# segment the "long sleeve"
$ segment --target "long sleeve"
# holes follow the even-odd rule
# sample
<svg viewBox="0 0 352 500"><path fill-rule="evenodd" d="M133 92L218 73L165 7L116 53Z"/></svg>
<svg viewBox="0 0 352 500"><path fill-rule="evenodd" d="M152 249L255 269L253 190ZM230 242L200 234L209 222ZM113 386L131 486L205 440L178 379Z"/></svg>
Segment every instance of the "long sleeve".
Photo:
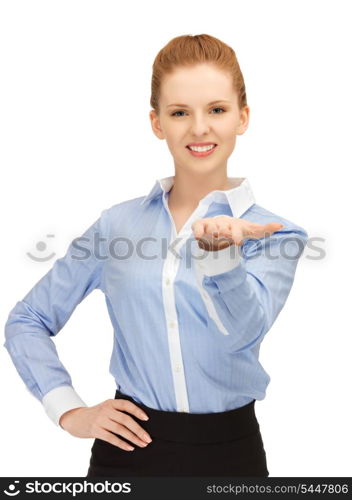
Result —
<svg viewBox="0 0 352 500"><path fill-rule="evenodd" d="M216 252L210 252L200 249L195 253L194 266L198 287L212 321L209 327L225 335L222 339L229 352L234 353L250 348L254 345L261 342L264 336L270 329L284 305L291 290L298 261L307 242L308 236L306 230L295 225L294 229L287 227L264 238L246 240L242 247L232 245Z"/></svg>
<svg viewBox="0 0 352 500"><path fill-rule="evenodd" d="M31 394L42 402L45 410L54 423L59 426L59 417L68 410L86 405L73 388L70 375L59 359L55 344L52 339L64 326L79 303L96 288L100 288L103 264L106 257L107 209L102 211L100 216L82 235L71 242L64 257L57 259L51 268L10 312L5 327L5 345L19 374Z"/></svg>

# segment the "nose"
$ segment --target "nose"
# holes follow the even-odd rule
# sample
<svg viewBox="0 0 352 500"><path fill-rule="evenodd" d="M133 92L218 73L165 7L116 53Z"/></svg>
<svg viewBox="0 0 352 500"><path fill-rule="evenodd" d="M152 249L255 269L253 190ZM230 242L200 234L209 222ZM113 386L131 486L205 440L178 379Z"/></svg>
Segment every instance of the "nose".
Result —
<svg viewBox="0 0 352 500"><path fill-rule="evenodd" d="M197 114L199 115L194 115L191 121L191 134L194 136L201 136L206 135L209 133L210 127L209 121L209 117L202 114Z"/></svg>

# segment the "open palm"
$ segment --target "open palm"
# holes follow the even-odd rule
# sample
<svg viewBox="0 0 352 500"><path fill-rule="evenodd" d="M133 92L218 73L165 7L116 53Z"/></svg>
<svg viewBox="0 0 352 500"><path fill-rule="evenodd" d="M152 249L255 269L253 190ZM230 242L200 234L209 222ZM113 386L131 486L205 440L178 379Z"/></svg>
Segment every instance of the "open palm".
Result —
<svg viewBox="0 0 352 500"><path fill-rule="evenodd" d="M279 230L285 227L280 223L272 222L265 224L254 223L248 220L223 215L209 218L204 218L196 220L191 227L195 237L198 241L199 247L208 250L218 250L233 244L241 246L247 238L261 238L270 235L274 232Z"/></svg>

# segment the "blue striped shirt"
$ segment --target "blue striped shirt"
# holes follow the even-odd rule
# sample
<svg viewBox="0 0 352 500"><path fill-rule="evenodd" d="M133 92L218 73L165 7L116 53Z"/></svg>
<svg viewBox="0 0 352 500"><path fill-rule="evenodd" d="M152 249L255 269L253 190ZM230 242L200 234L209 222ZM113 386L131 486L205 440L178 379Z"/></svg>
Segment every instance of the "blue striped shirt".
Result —
<svg viewBox="0 0 352 500"><path fill-rule="evenodd" d="M157 180L148 195L121 202L103 210L97 220L78 238L71 242L65 255L55 261L52 267L10 312L5 327L5 345L16 368L27 388L43 405L49 417L58 426L61 414L71 409L86 405L74 388L69 374L59 359L53 338L64 326L79 303L96 288L104 293L107 309L114 331L113 347L109 369L116 382L117 389L149 407L162 410L198 413L220 412L240 407L252 401L263 400L270 377L258 360L260 344L284 305L292 286L297 264L309 237L304 229L257 204L247 178L229 177L231 188L224 191L212 191L205 196L178 233L168 206L168 194L175 180L172 176ZM191 227L194 220L220 215L244 219L257 223L280 222L284 228L260 239L246 239L241 247L235 245L213 252L200 249Z"/></svg>

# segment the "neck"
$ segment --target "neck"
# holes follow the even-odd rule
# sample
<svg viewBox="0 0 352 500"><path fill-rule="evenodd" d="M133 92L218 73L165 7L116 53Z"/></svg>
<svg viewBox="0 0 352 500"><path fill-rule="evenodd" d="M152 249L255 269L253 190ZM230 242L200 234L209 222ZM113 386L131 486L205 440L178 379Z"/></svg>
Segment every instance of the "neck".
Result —
<svg viewBox="0 0 352 500"><path fill-rule="evenodd" d="M197 176L192 172L176 171L174 178L174 183L169 193L169 205L176 207L190 208L191 209L197 206L200 200L204 198L209 192L216 190L225 190L230 189L230 183L226 171L218 172L211 174Z"/></svg>

